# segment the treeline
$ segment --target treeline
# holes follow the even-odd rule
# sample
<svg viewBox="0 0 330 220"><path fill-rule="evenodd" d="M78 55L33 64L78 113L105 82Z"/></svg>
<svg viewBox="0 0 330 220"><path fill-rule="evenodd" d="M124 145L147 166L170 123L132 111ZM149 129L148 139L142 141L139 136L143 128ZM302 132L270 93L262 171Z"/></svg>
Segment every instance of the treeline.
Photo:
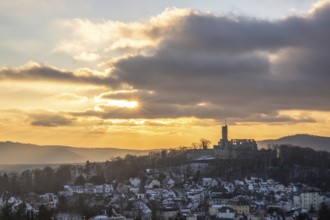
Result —
<svg viewBox="0 0 330 220"><path fill-rule="evenodd" d="M71 175L71 165L62 165L58 168L54 169L48 166L42 169L26 170L20 173L11 173L9 174L5 173L0 176L0 193L7 191L19 195L29 192L41 193L50 192L57 192L64 187L63 185L70 181Z"/></svg>
<svg viewBox="0 0 330 220"><path fill-rule="evenodd" d="M286 145L276 145L272 147L279 151L279 159L280 165L285 166L290 166L299 165L307 167L312 167L316 168L325 169L325 170L330 168L330 153L325 151L316 151L310 148L303 148L298 146Z"/></svg>
<svg viewBox="0 0 330 220"><path fill-rule="evenodd" d="M54 210L49 210L46 206L42 205L39 206L37 212L35 213L34 211L30 210L28 211L25 203L21 203L16 210L17 211L13 211L12 206L7 204L1 208L0 213L0 220L49 220L53 219Z"/></svg>
<svg viewBox="0 0 330 220"><path fill-rule="evenodd" d="M325 151L316 151L310 148L303 148L298 146L286 145L275 145L271 147L278 151L278 157L276 167L272 170L271 175L275 178L284 183L294 182L300 182L308 184L313 185L322 189L326 190L330 190L330 153Z"/></svg>
<svg viewBox="0 0 330 220"><path fill-rule="evenodd" d="M110 161L106 161L104 164L105 177L109 180L119 180L119 181L128 179L131 177L137 177L140 173L146 169L153 169L176 167L187 163L187 149L183 148L179 148L175 149L170 149L166 150L154 151L150 152L147 156L141 156L127 155L123 158L119 157L114 158Z"/></svg>
<svg viewBox="0 0 330 220"><path fill-rule="evenodd" d="M247 159L217 160L211 163L212 167L206 170L208 176L220 177L228 179L232 179L249 176L258 176L264 178L272 178L284 184L288 184L291 182L299 182L314 186L324 190L330 190L330 152L316 151L310 148L303 148L298 146L284 145L275 145L267 149L263 149L258 151L254 158Z"/></svg>
<svg viewBox="0 0 330 220"><path fill-rule="evenodd" d="M133 177L137 177L140 172L148 168L154 168L171 167L186 163L186 150L182 148L175 149L154 151L145 156L126 155L125 157L116 157L109 161L98 163L90 163L88 160L82 168L82 173L87 174L78 176L76 179L72 179L71 171L80 165L61 165L57 170L50 167L46 167L42 169L26 170L20 173L8 173L0 174L0 196L3 192L8 191L16 195L22 195L29 192L40 193L52 192L55 193L63 189L63 185L70 183L78 185L81 185L87 182L97 184L112 183L113 180L121 181Z"/></svg>
<svg viewBox="0 0 330 220"><path fill-rule="evenodd" d="M4 174L0 175L0 193L7 191L18 195L30 192L40 193L51 192L55 193L63 189L63 185L70 183L78 185L81 185L87 182L98 184L118 182L122 182L132 177L140 177L142 172L149 168L156 169L187 166L189 162L187 159L187 153L190 149L182 148L155 151L143 156L127 155L124 157L116 157L109 161L98 163L91 163L87 161L84 166L74 165L63 165L56 169L49 167L42 169L28 170L18 173ZM211 167L206 172L202 172L203 175L225 178L236 178L254 175L260 176L266 178L273 178L283 183L300 182L316 186L322 189L330 190L330 153L317 151L308 148L286 145L276 145L267 150L259 150L254 159L226 160L216 160L211 163ZM78 167L82 170L83 175L77 177L73 177L71 172Z"/></svg>

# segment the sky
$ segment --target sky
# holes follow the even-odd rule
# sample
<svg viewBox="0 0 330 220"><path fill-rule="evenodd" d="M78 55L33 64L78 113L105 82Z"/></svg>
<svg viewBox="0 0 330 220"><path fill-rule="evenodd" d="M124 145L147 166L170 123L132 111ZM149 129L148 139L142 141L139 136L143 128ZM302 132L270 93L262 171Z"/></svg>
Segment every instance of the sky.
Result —
<svg viewBox="0 0 330 220"><path fill-rule="evenodd" d="M188 146L202 138L208 139L216 145L221 135L221 127L226 121L229 126L229 138L253 138L257 140L277 138L282 136L305 133L330 137L330 64L329 60L330 42L330 1L300 0L235 0L231 1L217 0L182 0L178 1L142 0L138 1L90 0L59 0L55 1L21 0L0 0L0 141L10 141L48 145L66 145L80 147L110 147L140 149L147 149Z"/></svg>

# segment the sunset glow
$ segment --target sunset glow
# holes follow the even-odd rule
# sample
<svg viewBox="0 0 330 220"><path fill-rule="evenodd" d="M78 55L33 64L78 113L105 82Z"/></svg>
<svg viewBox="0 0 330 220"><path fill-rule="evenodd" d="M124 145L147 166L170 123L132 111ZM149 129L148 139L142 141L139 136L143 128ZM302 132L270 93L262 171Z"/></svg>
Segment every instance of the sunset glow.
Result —
<svg viewBox="0 0 330 220"><path fill-rule="evenodd" d="M64 145L88 147L111 147L143 149L188 146L201 138L205 138L216 144L221 135L220 126L226 121L230 126L230 138L254 138L258 140L303 133L325 136L330 136L330 68L328 60L329 42L330 10L330 1L275 1L257 2L253 0L243 1L199 1L155 1L152 6L148 1L131 2L130 10L124 3L102 0L98 3L91 1L47 1L42 4L37 0L0 1L0 15L3 20L1 24L0 49L1 58L0 69L0 141L14 141L26 143Z"/></svg>
<svg viewBox="0 0 330 220"><path fill-rule="evenodd" d="M126 108L136 108L138 106L138 102L134 101L120 100L108 100L106 104L109 106L119 107Z"/></svg>

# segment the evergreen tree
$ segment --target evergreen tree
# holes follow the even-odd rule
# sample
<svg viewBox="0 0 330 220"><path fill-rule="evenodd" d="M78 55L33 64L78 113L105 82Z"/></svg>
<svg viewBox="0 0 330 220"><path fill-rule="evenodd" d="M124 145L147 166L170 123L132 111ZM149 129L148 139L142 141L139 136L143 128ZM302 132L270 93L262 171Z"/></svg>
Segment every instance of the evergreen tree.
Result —
<svg viewBox="0 0 330 220"><path fill-rule="evenodd" d="M6 205L2 207L1 212L0 219L7 220L13 220L15 219L13 215L12 208L10 205L6 204Z"/></svg>
<svg viewBox="0 0 330 220"><path fill-rule="evenodd" d="M26 218L26 205L27 204L23 203L19 205L17 211L16 209L15 218L17 220L25 220Z"/></svg>
<svg viewBox="0 0 330 220"><path fill-rule="evenodd" d="M330 218L330 211L327 206L323 203L322 203L318 213L318 220L329 220Z"/></svg>
<svg viewBox="0 0 330 220"><path fill-rule="evenodd" d="M79 175L76 179L75 181L75 185L83 185L87 182L86 181L83 175Z"/></svg>
<svg viewBox="0 0 330 220"><path fill-rule="evenodd" d="M8 191L9 187L9 178L7 174L5 173L4 173L1 178L0 181L0 192Z"/></svg>
<svg viewBox="0 0 330 220"><path fill-rule="evenodd" d="M51 220L52 218L52 212L50 210L49 211L45 205L40 205L38 211L38 212L36 216L36 220Z"/></svg>

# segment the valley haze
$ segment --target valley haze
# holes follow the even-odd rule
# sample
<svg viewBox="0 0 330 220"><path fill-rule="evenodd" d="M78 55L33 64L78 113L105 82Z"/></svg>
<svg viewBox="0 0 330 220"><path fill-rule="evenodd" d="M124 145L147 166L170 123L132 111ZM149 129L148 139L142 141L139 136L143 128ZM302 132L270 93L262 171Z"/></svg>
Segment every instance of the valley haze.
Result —
<svg viewBox="0 0 330 220"><path fill-rule="evenodd" d="M87 160L95 162L110 160L115 157L121 156L125 156L126 154L139 155L143 155L148 154L149 150L117 149L119 148L83 148L64 146L43 146L31 144L27 144L12 142L0 142L0 164L12 164L10 165L19 164L54 164L77 163L83 163L87 161Z"/></svg>
<svg viewBox="0 0 330 220"><path fill-rule="evenodd" d="M119 157L123 157L128 154L135 155L145 155L154 150L158 151L162 149L139 150L135 149L105 148L97 148L61 146L51 145L43 146L39 145L14 142L0 142L0 165L17 165L22 164L31 165L54 164L77 163L85 163L87 160L93 162L103 162L119 156ZM303 134L298 134L296 135L287 136L276 139L257 141L259 149L266 148L270 145L274 145L287 144L295 146L306 147L321 151L326 151L330 152L330 137L325 137ZM3 166L3 169L12 169L9 167Z"/></svg>

